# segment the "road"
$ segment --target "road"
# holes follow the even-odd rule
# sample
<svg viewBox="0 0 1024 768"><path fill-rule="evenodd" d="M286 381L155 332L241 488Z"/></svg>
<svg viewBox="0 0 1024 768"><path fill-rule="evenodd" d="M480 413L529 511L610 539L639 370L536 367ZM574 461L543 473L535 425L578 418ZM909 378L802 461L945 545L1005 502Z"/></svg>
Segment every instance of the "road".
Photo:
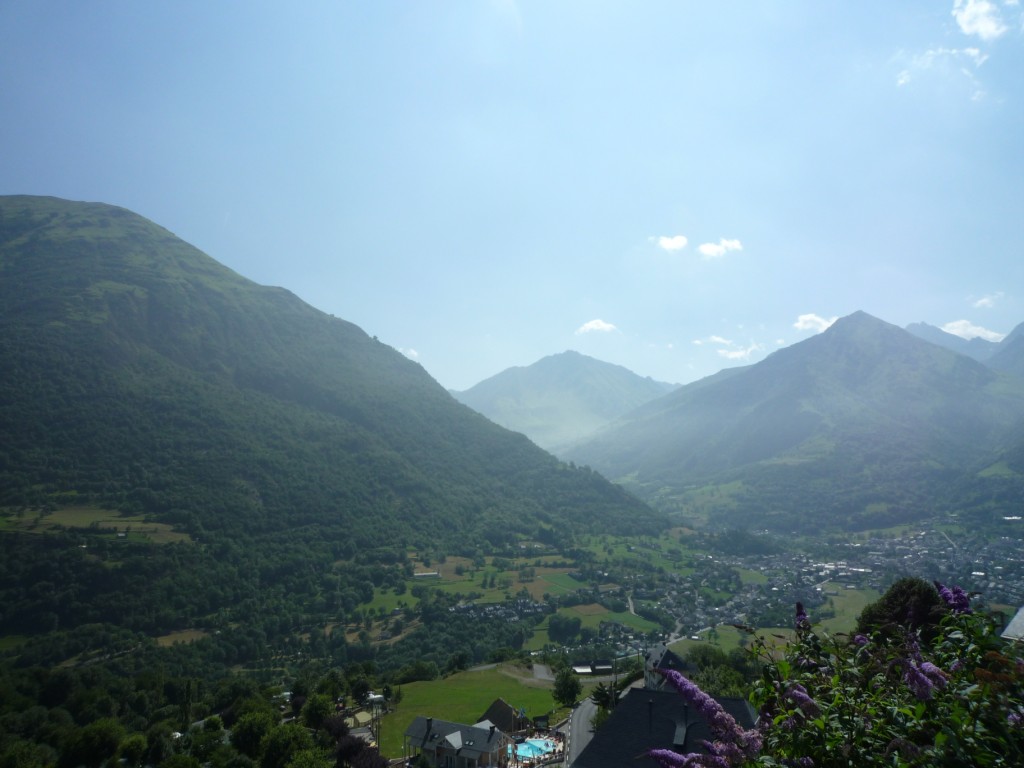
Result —
<svg viewBox="0 0 1024 768"><path fill-rule="evenodd" d="M573 764L578 756L590 741L593 735L591 722L596 712L596 706L589 697L582 700L574 709L569 719L568 730L568 743L565 764L567 768Z"/></svg>

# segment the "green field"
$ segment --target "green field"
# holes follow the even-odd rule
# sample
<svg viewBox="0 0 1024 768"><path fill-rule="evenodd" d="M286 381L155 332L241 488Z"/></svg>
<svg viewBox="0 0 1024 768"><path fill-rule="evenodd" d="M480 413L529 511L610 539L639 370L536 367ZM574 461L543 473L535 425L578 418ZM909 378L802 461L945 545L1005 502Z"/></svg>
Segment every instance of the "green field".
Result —
<svg viewBox="0 0 1024 768"><path fill-rule="evenodd" d="M878 600L881 596L878 591L871 589L846 589L839 585L834 586L830 583L822 586L827 591L834 588L838 589L839 594L830 596L836 613L835 618L824 620L819 624L814 622L814 615L809 616L816 629L819 627L831 634L852 632L856 626L857 618L867 605Z"/></svg>
<svg viewBox="0 0 1024 768"><path fill-rule="evenodd" d="M124 534L125 538L135 541L146 541L157 544L191 542L189 535L176 531L168 524L149 521L142 516L124 516L112 510L96 507L72 506L45 513L26 512L22 514L10 512L4 513L1 518L4 529L33 533L52 533L62 529L81 529L113 536Z"/></svg>
<svg viewBox="0 0 1024 768"><path fill-rule="evenodd" d="M380 744L382 754L390 758L402 756L404 732L416 716L424 716L468 724L474 724L498 697L515 707L523 707L530 718L551 712L555 706L548 683L534 680L530 671L522 668L502 665L496 668L459 673L440 680L411 683L401 686L402 700L395 711L382 717Z"/></svg>
<svg viewBox="0 0 1024 768"><path fill-rule="evenodd" d="M872 589L858 589L848 590L839 585L829 584L822 585L825 590L838 588L838 594L830 596L836 613L835 617L818 622L813 615L813 610L809 611L813 629L819 632L826 632L830 634L849 633L854 630L858 616L868 604L879 599L879 593ZM742 639L749 646L754 638L730 625L723 624L716 627L716 637L706 632L701 634L701 640L682 639L672 644L671 649L683 658L691 647L710 643L727 653L732 649L740 647ZM771 646L786 642L792 635L792 627L782 628L756 628L756 635L765 639L766 644Z"/></svg>
<svg viewBox="0 0 1024 768"><path fill-rule="evenodd" d="M0 636L0 652L11 650L14 650L25 644L30 639L26 636L18 635L8 635L6 636Z"/></svg>

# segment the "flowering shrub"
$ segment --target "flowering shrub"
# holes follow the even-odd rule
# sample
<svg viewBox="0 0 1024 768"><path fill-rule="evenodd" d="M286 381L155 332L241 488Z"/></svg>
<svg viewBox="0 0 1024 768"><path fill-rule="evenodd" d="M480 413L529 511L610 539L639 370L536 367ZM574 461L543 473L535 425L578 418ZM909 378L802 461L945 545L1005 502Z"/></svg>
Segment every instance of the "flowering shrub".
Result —
<svg viewBox="0 0 1024 768"><path fill-rule="evenodd" d="M760 714L757 731L744 731L709 697L679 673L662 673L711 724L717 741L707 745L709 752L680 755L669 750L655 750L649 754L665 768L688 766L818 766L1024 766L1024 659L1015 655L1024 649L1001 640L995 619L981 612L972 612L964 591L935 584L949 609L924 644L918 631L887 632L845 638L815 632L802 606L797 605L796 638L781 655L758 638L752 648L762 664L762 674L749 698Z"/></svg>

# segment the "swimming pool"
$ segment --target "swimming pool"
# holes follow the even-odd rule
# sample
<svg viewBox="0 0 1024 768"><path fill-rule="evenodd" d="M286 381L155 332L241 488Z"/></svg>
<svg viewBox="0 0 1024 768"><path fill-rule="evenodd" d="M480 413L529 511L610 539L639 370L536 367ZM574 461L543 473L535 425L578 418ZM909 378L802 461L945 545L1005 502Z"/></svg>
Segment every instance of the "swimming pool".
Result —
<svg viewBox="0 0 1024 768"><path fill-rule="evenodd" d="M546 739L527 739L523 742L515 745L515 750L516 756L520 759L533 759L554 752L557 748L553 741Z"/></svg>

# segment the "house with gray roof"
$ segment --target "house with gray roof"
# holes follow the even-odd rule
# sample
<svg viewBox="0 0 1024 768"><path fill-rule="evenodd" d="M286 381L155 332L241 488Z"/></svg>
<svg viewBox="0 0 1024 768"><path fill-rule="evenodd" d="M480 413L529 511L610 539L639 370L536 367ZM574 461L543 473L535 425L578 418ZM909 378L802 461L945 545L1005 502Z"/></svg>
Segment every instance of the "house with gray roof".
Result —
<svg viewBox="0 0 1024 768"><path fill-rule="evenodd" d="M499 730L510 735L528 728L530 724L524 710L516 708L506 702L501 698L497 698L479 719L480 722L486 721L497 726Z"/></svg>
<svg viewBox="0 0 1024 768"><path fill-rule="evenodd" d="M407 763L421 755L432 768L505 768L510 761L509 750L512 740L494 724L486 720L474 725L461 724L418 715L404 733L403 755Z"/></svg>
<svg viewBox="0 0 1024 768"><path fill-rule="evenodd" d="M644 687L651 690L664 690L668 687L662 675L657 672L658 669L669 669L684 673L689 671L688 664L662 642L648 649L644 656Z"/></svg>

